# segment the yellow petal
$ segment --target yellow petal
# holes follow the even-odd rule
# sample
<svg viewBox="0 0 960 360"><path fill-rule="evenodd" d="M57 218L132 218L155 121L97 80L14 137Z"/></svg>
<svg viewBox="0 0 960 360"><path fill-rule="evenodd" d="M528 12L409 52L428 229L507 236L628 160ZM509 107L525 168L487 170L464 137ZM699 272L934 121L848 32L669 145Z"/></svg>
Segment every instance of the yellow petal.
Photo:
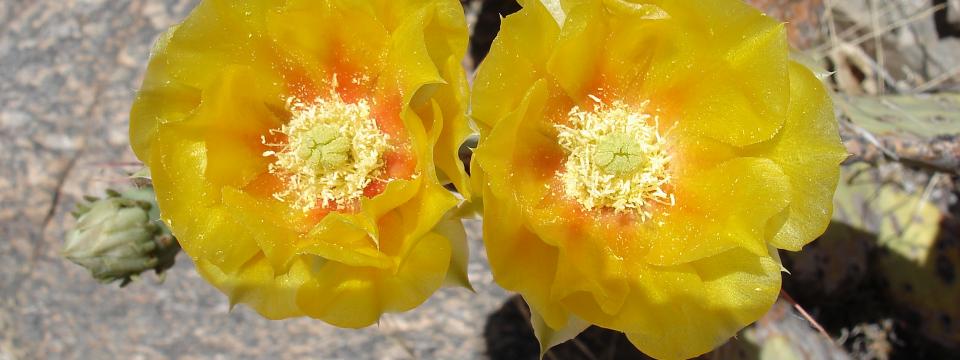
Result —
<svg viewBox="0 0 960 360"><path fill-rule="evenodd" d="M666 209L662 217L654 217L648 226L650 245L645 260L651 264L662 265L680 264L715 255L735 247L741 247L760 255L767 255L765 231L767 221L786 207L790 201L790 180L772 160L760 158L735 158L714 168L677 175L676 206Z"/></svg>
<svg viewBox="0 0 960 360"><path fill-rule="evenodd" d="M372 240L369 233L358 227L349 219L339 214L328 214L318 226L309 233L303 236L303 240L296 251L301 254L313 254L328 260L352 266L372 267L382 269L393 269L396 265L396 260L380 251Z"/></svg>
<svg viewBox="0 0 960 360"><path fill-rule="evenodd" d="M430 231L437 223L441 221L448 210L454 208L459 201L448 191L435 183L431 183L419 191L413 200L395 210L396 215L402 219L401 230L404 235L403 244L395 253L403 259L411 250L415 240Z"/></svg>
<svg viewBox="0 0 960 360"><path fill-rule="evenodd" d="M132 106L130 117L130 139L131 147L136 155L141 159L150 160L149 150L161 124L180 121L184 119L200 103L200 90L196 88L175 81L171 74L171 70L166 68L162 60L153 60L147 70L147 74ZM166 47L177 30L176 26L163 33L154 45L153 53L155 58L161 58L165 56Z"/></svg>
<svg viewBox="0 0 960 360"><path fill-rule="evenodd" d="M776 162L790 179L792 201L786 212L782 225L776 222L770 243L780 248L797 251L824 232L831 218L832 200L840 174L839 165L848 154L840 141L832 103L824 87L811 71L794 62L790 68L791 97L789 110L783 130L771 141L749 148L746 152L752 155L767 157Z"/></svg>
<svg viewBox="0 0 960 360"><path fill-rule="evenodd" d="M204 134L208 155L205 174L208 180L222 186L242 187L261 174L267 172L268 159L262 155L266 148L261 142L261 136L268 133L270 129L280 127L280 122L269 108L282 109L283 105L278 89L264 89L256 84L264 83L263 79L258 79L249 67L231 66L224 69L222 75L211 88L203 92L200 105L194 114L183 122Z"/></svg>
<svg viewBox="0 0 960 360"><path fill-rule="evenodd" d="M528 119L538 119L543 112L548 91L545 80L540 80L532 86L522 99L515 110L501 119L495 131L491 132L477 148L474 157L477 163L482 169L493 191L504 196L513 189L512 182L516 179L523 179L523 176L515 176L515 170L533 171L538 167L525 165L530 165L544 159L540 157L522 157L515 155L519 148L537 148L517 141L521 133L534 135L529 129L532 125ZM518 157L526 162L517 168L514 162ZM542 185L537 184L538 189L542 189Z"/></svg>
<svg viewBox="0 0 960 360"><path fill-rule="evenodd" d="M600 86L597 66L601 58L593 56L597 46L597 42L605 40L608 29L605 22L599 20L606 15L600 3L586 3L571 9L561 30L556 45L547 63L547 71L554 76L562 88L566 91L568 96L574 99L581 99Z"/></svg>
<svg viewBox="0 0 960 360"><path fill-rule="evenodd" d="M532 309L530 310L530 321L535 335L540 345L540 355L542 359L547 351L554 346L561 344L574 338L589 327L590 323L571 315L564 327L559 329L553 329L546 324L541 315Z"/></svg>
<svg viewBox="0 0 960 360"><path fill-rule="evenodd" d="M524 227L519 209L508 201L492 201L494 195L487 190L484 194L485 203L483 229L484 241L494 278L498 284L506 289L521 292L532 310L540 314L549 327L560 330L566 323L569 314L557 303L551 300L550 290L557 268L557 249L542 242L532 233Z"/></svg>
<svg viewBox="0 0 960 360"><path fill-rule="evenodd" d="M686 359L702 354L725 342L738 331L764 314L777 298L780 286L779 266L771 258L754 255L744 250L733 250L689 264L668 267L648 266L641 277L635 277L627 304L616 314L605 313L586 293L576 294L564 300L565 306L582 318L598 325L624 331L635 346L647 355L664 359Z"/></svg>
<svg viewBox="0 0 960 360"><path fill-rule="evenodd" d="M270 41L263 36L264 31L263 18L256 16L263 14L268 6L267 2L255 0L226 1L222 0L209 0L200 3L183 22L167 31L155 44L144 82L131 111L131 144L139 158L149 158L148 151L159 124L180 121L187 117L198 104L200 93L210 84L216 82L224 66L235 65L250 68L261 77L259 85L267 87L282 83L272 68L287 61L284 55L278 53Z"/></svg>
<svg viewBox="0 0 960 360"><path fill-rule="evenodd" d="M478 68L473 90L472 115L480 127L489 129L508 113L517 107L527 89L539 78L543 76L546 61L549 57L560 28L550 14L539 1L526 1L522 12L506 17L500 28L512 30L500 32L487 57ZM479 99L499 99L496 101L484 101Z"/></svg>
<svg viewBox="0 0 960 360"><path fill-rule="evenodd" d="M551 291L551 300L559 301L577 292L589 293L604 313L617 313L624 305L630 291L628 283L624 276L624 265L623 258L619 257L608 247L596 241L600 239L584 239L580 242L569 241L561 245L557 270Z"/></svg>
<svg viewBox="0 0 960 360"><path fill-rule="evenodd" d="M359 327L375 322L383 312L408 310L421 303L442 284L452 263L465 285L466 249L462 226L444 217L460 202L438 180L436 168L466 190L465 171L456 167L459 144L470 130L465 117L467 82L459 61L467 46L467 33L461 5L454 0L343 0L333 1L203 0L184 22L167 32L156 44L143 86L131 112L131 143L136 154L151 168L163 217L206 279L228 295L233 303L247 303L266 317L314 316L341 326ZM391 146L382 156L383 174L363 179L362 199L334 206L297 205L280 194L292 185L291 169L277 169L277 150L289 142L291 134L281 131L294 118L294 104L317 102L331 91L345 103L368 103L370 115Z"/></svg>
<svg viewBox="0 0 960 360"><path fill-rule="evenodd" d="M169 226L179 242L188 253L198 257L204 257L227 273L233 273L259 251L253 236L241 230L238 219L220 204L219 195L209 183L205 182L202 176L207 156L203 143L187 136L175 126L159 131L153 154L151 174L162 218Z"/></svg>
<svg viewBox="0 0 960 360"><path fill-rule="evenodd" d="M446 59L439 59L442 63L436 64L432 58L426 40L425 28L434 14L433 6L427 6L413 13L411 17L400 23L391 38L393 48L390 53L389 64L395 64L391 72L383 74L389 78L397 78L399 82L404 104L410 104L415 94L424 86L434 84L442 84L446 82L440 74L438 65L443 66Z"/></svg>
<svg viewBox="0 0 960 360"><path fill-rule="evenodd" d="M437 225L432 232L444 237L450 241L451 247L451 256L450 263L444 285L447 286L458 286L474 291L469 279L468 264L469 266L469 249L466 231L460 219L455 216L452 210Z"/></svg>
<svg viewBox="0 0 960 360"><path fill-rule="evenodd" d="M780 285L780 266L768 257L757 257L740 250L734 251L693 263L693 267L703 284L703 292L697 296L674 298L645 311L645 316L651 316L663 322L641 330L627 332L627 338L645 354L662 359L682 359L694 357L707 352L724 343L741 329L762 316L771 307L778 297ZM677 284L661 284L661 286L677 286ZM656 307L662 307L664 311L657 311Z"/></svg>
<svg viewBox="0 0 960 360"><path fill-rule="evenodd" d="M740 146L757 143L772 138L780 128L783 122L782 115L786 110L789 93L788 77L783 75L787 72L787 50L785 30L782 24L770 25L765 23L759 31L726 52L714 71L692 85L691 91L685 97L682 129L712 137L731 144Z"/></svg>
<svg viewBox="0 0 960 360"><path fill-rule="evenodd" d="M320 319L337 326L355 328L365 327L376 322L381 313L404 311L414 308L420 304L442 284L450 256L449 242L441 236L434 234L429 234L420 240L410 255L395 272L366 267L356 267L334 262L326 262L301 289L297 295L297 304L309 316Z"/></svg>
<svg viewBox="0 0 960 360"><path fill-rule="evenodd" d="M545 338L565 328L570 317L627 333L631 341L646 354L662 358L688 358L710 351L770 308L779 290L779 266L773 246L792 235L807 242L821 231L810 225L821 218L809 214L828 202L839 143L827 125L800 130L793 122L833 123L821 100L794 82L796 75L788 66L785 27L738 0L697 1L691 0L555 0L521 2L526 8L504 20L500 34L478 74L471 106L480 129L480 144L474 156L474 186L483 189L484 237L495 279L505 288L520 292L542 320L534 319ZM638 209L596 208L568 192L562 179L569 159L590 159L589 153L567 154L577 149L557 144L571 135L556 130L586 109L603 109L596 103L642 109L656 128L669 164L657 189L666 193ZM591 172L587 180L606 185L615 174ZM603 133L582 131L582 140L601 142Z"/></svg>
<svg viewBox="0 0 960 360"><path fill-rule="evenodd" d="M240 303L247 304L263 316L269 319L281 319L304 315L296 305L296 295L301 286L310 279L310 260L304 259L299 259L293 262L289 270L283 273L276 273L274 269L263 256L252 258L237 274L225 273L220 268L203 258L197 258L195 262L198 270L203 277L221 291L230 295L231 306Z"/></svg>
<svg viewBox="0 0 960 360"><path fill-rule="evenodd" d="M299 210L281 203L275 199L259 199L234 188L227 187L222 189L222 200L224 207L240 221L244 230L255 238L260 249L264 254L277 273L283 273L287 268L294 255L299 234L297 227L303 228L293 219L302 219L303 217Z"/></svg>
<svg viewBox="0 0 960 360"><path fill-rule="evenodd" d="M468 88L465 75L459 59L451 56L447 60L444 77L451 82L438 88L435 95L442 111L442 121L434 120L435 126L442 126L441 133L434 149L434 157L438 170L450 180L461 194L468 199L472 197L469 182L469 178L459 157L460 147L474 131L470 128L466 115L468 96L466 92Z"/></svg>

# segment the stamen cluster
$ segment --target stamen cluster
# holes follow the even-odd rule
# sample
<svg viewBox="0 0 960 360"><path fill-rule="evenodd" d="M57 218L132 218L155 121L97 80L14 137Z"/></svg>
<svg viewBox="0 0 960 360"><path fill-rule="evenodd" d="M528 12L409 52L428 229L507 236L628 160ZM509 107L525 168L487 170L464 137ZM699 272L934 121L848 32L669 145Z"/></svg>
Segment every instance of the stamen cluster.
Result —
<svg viewBox="0 0 960 360"><path fill-rule="evenodd" d="M672 205L675 199L666 189L671 177L668 167L670 158L665 140L658 132L658 121L657 116L644 112L649 102L642 103L634 109L619 100L605 106L598 97L590 96L596 103L591 112L575 107L568 112L568 123L557 125L558 142L568 155L563 168L558 174L562 181L566 195L575 199L588 210L599 208L611 208L618 212L636 210L642 221L652 217L649 205L653 203Z"/></svg>
<svg viewBox="0 0 960 360"><path fill-rule="evenodd" d="M356 201L362 196L365 188L373 181L382 177L384 173L384 153L389 150L389 136L381 131L371 113L370 107L366 99L353 103L347 103L334 91L326 98L319 97L308 102L292 97L287 99L287 106L292 115L290 121L272 132L284 135L288 141L283 144L266 144L279 147L279 151L268 151L263 154L277 158L269 167L269 172L282 176L287 182L285 188L273 196L282 201L291 201L305 212L319 206L347 206Z"/></svg>

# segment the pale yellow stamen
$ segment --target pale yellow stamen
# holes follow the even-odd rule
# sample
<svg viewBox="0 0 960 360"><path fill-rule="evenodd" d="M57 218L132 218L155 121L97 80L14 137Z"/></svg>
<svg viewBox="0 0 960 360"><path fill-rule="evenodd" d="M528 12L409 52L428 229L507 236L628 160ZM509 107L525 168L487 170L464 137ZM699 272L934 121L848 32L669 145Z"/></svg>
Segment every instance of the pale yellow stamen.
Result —
<svg viewBox="0 0 960 360"><path fill-rule="evenodd" d="M284 144L266 144L280 147L277 151L268 151L263 154L277 158L269 167L269 171L286 179L286 187L273 195L279 200L289 202L306 212L318 206L346 205L360 199L365 188L373 181L382 178L384 170L383 154L390 148L388 135L382 132L371 115L371 108L365 99L354 103L347 103L334 91L326 98L317 98L307 102L294 98L287 99L287 106L292 116L289 122L273 132L285 135L288 141Z"/></svg>
<svg viewBox="0 0 960 360"><path fill-rule="evenodd" d="M644 102L634 109L619 101L603 105L597 97L591 97L597 103L590 112L574 107L568 114L569 124L556 126L559 132L558 141L568 154L563 168L557 175L561 177L566 195L572 197L588 210L599 208L612 208L616 212L637 211L642 221L652 217L649 205L656 203L674 205L674 196L666 191L671 179L669 169L670 158L665 140L658 132L658 118L654 115L644 112L648 104Z"/></svg>

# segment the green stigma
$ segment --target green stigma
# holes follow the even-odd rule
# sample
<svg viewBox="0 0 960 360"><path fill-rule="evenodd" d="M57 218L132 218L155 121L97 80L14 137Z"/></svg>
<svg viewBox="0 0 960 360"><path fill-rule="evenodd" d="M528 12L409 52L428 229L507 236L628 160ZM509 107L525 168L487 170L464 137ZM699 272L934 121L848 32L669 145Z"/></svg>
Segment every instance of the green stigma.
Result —
<svg viewBox="0 0 960 360"><path fill-rule="evenodd" d="M339 168L348 163L350 156L351 144L349 139L338 131L338 127L327 125L325 126L319 126L310 130L307 134L298 151L301 158L308 159L308 163L313 166L327 170Z"/></svg>
<svg viewBox="0 0 960 360"><path fill-rule="evenodd" d="M597 164L605 173L613 175L624 175L636 173L642 168L646 159L646 155L643 148L636 140L622 134L612 134L602 137L598 142L594 159Z"/></svg>

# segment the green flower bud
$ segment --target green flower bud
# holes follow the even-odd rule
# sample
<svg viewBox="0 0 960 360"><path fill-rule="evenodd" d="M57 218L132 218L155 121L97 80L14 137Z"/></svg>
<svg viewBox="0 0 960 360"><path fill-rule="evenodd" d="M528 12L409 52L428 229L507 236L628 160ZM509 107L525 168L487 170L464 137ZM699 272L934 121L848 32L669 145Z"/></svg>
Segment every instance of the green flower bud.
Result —
<svg viewBox="0 0 960 360"><path fill-rule="evenodd" d="M85 197L86 203L78 204L73 214L78 220L74 229L68 232L62 254L71 261L88 269L98 281L105 283L121 280L121 287L126 285L142 272L152 269L160 275L172 266L180 247L167 228L160 220L154 192L152 188L142 188L121 193L108 189L106 198Z"/></svg>

